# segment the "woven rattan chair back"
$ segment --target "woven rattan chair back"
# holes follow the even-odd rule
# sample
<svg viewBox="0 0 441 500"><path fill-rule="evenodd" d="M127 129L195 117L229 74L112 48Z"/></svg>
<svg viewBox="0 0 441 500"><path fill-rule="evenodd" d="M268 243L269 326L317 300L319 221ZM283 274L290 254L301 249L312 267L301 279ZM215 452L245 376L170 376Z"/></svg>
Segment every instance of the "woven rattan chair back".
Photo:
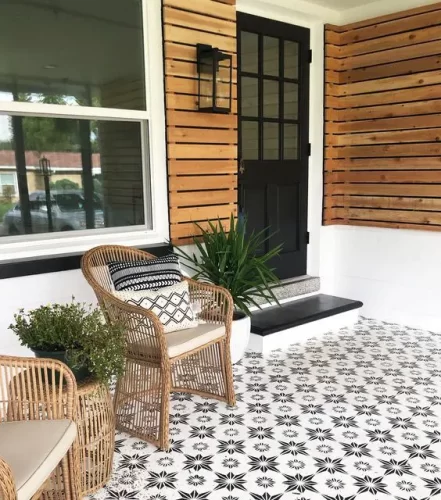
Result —
<svg viewBox="0 0 441 500"><path fill-rule="evenodd" d="M126 344L129 355L142 358L144 360L159 364L161 356L166 356L166 344L163 334L163 327L156 315L146 309L126 303L118 298L112 293L114 289L108 269L107 264L113 261L124 261L133 262L155 258L153 254L123 246L98 246L87 252L82 258L82 271L86 279L94 290L103 312L110 321L124 324L126 335Z"/></svg>
<svg viewBox="0 0 441 500"><path fill-rule="evenodd" d="M67 419L74 420L74 400L76 388L76 383L71 373L64 364L53 360L37 360L33 358L16 358L4 356L0 356L0 423L11 421ZM63 387L68 389L63 391Z"/></svg>
<svg viewBox="0 0 441 500"><path fill-rule="evenodd" d="M43 420L68 419L76 422L76 409L77 387L75 379L71 371L62 363L56 360L0 356L0 425L5 422ZM49 479L32 498L38 498L56 500L80 500L80 490L78 448L76 441L63 459L53 472ZM15 484L12 471L0 456L0 500L16 500Z"/></svg>

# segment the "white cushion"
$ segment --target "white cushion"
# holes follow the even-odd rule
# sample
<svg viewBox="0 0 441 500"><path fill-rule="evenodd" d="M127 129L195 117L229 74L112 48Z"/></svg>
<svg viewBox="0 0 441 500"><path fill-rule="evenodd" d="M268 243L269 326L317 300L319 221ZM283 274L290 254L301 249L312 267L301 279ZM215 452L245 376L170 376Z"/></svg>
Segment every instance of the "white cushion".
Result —
<svg viewBox="0 0 441 500"><path fill-rule="evenodd" d="M76 437L77 431L76 424L69 420L44 420L40 421L28 421L8 422L0 424L0 455L6 462L12 470L17 490L17 500L29 500L40 488L68 451Z"/></svg>
<svg viewBox="0 0 441 500"><path fill-rule="evenodd" d="M196 327L198 323L193 312L190 302L189 287L185 280L180 283L157 290L117 291L113 292L115 296L127 303L148 309L156 315L164 326L164 333Z"/></svg>
<svg viewBox="0 0 441 500"><path fill-rule="evenodd" d="M190 329L169 333L165 335L167 344L169 357L172 358L193 350L225 335L225 326L216 324L204 323Z"/></svg>

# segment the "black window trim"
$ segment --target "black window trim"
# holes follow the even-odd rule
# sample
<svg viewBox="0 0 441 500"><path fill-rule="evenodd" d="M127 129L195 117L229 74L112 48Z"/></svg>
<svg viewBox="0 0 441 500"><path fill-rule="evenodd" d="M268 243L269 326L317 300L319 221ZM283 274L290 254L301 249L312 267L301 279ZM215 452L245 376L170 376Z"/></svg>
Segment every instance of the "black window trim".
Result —
<svg viewBox="0 0 441 500"><path fill-rule="evenodd" d="M80 269L81 258L84 252L79 253L45 256L41 257L17 259L4 261L0 261L0 280L5 279L36 275ZM142 247L140 249L146 251L159 257L171 253L172 249L171 245L166 244Z"/></svg>

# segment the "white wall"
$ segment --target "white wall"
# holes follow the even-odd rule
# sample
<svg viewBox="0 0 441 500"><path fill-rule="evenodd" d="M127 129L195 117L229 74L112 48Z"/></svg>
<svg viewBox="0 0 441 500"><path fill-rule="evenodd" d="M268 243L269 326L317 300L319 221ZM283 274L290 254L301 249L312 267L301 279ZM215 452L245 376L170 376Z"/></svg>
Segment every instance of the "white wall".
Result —
<svg viewBox="0 0 441 500"><path fill-rule="evenodd" d="M441 234L436 232L343 226L330 226L322 228L322 291L354 299L364 301L362 315L441 332Z"/></svg>
<svg viewBox="0 0 441 500"><path fill-rule="evenodd" d="M20 345L14 333L7 329L13 320L14 315L20 308L31 309L46 304L55 302L62 303L70 302L73 295L77 301L89 303L96 303L94 293L83 277L80 270L74 270L62 272L44 274L0 280L0 354L15 355L30 355L30 351Z"/></svg>

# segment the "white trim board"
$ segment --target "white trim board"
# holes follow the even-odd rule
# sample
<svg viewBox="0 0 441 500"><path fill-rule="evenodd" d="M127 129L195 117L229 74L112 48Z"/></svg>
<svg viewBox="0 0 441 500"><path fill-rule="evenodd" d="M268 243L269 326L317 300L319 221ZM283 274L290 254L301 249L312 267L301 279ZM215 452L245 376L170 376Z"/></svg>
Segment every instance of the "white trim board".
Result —
<svg viewBox="0 0 441 500"><path fill-rule="evenodd" d="M322 21L329 23L337 24L340 22L342 13L338 10L312 3L306 0L295 0L295 3L291 0L237 0L236 4L237 10L253 14L253 11L261 11L263 14L255 14L263 17L274 18L280 17L282 22L286 22L298 25L303 25L302 22L307 22ZM291 22L294 17L296 22Z"/></svg>
<svg viewBox="0 0 441 500"><path fill-rule="evenodd" d="M347 327L351 327L359 320L360 308L334 315L330 317L314 321L265 336L261 336L251 333L248 348L250 350L267 354L273 350L284 348L289 345L299 343L303 343L312 338L320 336L330 331L337 330Z"/></svg>

